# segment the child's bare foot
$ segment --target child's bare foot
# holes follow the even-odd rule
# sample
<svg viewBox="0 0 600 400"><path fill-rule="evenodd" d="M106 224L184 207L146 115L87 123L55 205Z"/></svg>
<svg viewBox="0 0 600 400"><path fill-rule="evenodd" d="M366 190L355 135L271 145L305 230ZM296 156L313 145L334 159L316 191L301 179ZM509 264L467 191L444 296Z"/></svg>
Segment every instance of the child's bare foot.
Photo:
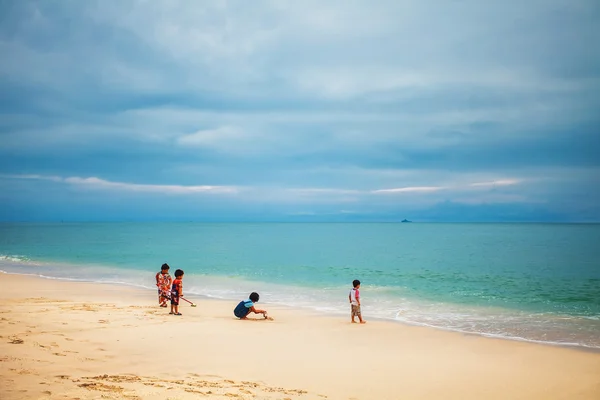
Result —
<svg viewBox="0 0 600 400"><path fill-rule="evenodd" d="M356 323L356 321L352 320L351 323Z"/></svg>
<svg viewBox="0 0 600 400"><path fill-rule="evenodd" d="M363 320L359 322L361 323L359 324L364 324L367 322Z"/></svg>

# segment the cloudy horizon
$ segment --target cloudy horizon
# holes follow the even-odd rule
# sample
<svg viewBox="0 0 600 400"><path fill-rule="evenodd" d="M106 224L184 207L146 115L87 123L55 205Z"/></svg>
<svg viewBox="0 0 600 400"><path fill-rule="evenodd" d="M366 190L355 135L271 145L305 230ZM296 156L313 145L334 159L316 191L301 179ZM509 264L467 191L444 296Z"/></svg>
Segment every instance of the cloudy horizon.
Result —
<svg viewBox="0 0 600 400"><path fill-rule="evenodd" d="M600 53L593 44L599 41L600 8L595 1L455 2L441 4L427 1L333 2L217 1L204 4L192 1L22 1L0 1L0 183L3 221L90 220L309 221L495 221L600 222Z"/></svg>

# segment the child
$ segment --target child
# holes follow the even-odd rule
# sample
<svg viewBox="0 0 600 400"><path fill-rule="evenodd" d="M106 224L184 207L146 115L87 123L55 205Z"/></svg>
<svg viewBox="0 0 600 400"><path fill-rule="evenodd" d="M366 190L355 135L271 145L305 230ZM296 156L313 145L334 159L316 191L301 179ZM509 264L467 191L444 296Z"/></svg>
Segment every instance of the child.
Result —
<svg viewBox="0 0 600 400"><path fill-rule="evenodd" d="M183 297L182 288L182 282L184 271L178 268L175 272L175 280L173 280L171 290L171 311L169 314L180 316L183 315L178 311L179 301L179 297Z"/></svg>
<svg viewBox="0 0 600 400"><path fill-rule="evenodd" d="M253 304L259 302L259 294L253 291L250 295L248 300L242 301L235 307L234 311L234 315L240 319L244 320L248 319L247 317L250 312L257 314L263 314L265 320L266 319L272 320L273 319L267 316L267 311L256 309Z"/></svg>
<svg viewBox="0 0 600 400"><path fill-rule="evenodd" d="M356 324L355 316L358 316L360 323L363 324L367 322L362 319L360 304L360 294L359 290L360 286L360 280L353 280L353 287L349 294L349 300L351 304L351 322Z"/></svg>
<svg viewBox="0 0 600 400"><path fill-rule="evenodd" d="M156 274L156 285L158 288L158 299L160 307L167 307L167 301L169 298L169 294L171 287L172 279L168 272L170 268L168 264L164 263L161 267L161 271Z"/></svg>

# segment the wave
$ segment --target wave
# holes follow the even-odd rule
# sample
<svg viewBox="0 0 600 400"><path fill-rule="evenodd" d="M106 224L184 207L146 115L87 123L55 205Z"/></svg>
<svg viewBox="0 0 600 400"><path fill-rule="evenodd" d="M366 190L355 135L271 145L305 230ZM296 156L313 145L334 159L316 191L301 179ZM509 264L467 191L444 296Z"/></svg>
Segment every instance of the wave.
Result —
<svg viewBox="0 0 600 400"><path fill-rule="evenodd" d="M27 257L22 255L8 255L0 254L0 261L8 261L17 263L24 262L28 262L32 261Z"/></svg>

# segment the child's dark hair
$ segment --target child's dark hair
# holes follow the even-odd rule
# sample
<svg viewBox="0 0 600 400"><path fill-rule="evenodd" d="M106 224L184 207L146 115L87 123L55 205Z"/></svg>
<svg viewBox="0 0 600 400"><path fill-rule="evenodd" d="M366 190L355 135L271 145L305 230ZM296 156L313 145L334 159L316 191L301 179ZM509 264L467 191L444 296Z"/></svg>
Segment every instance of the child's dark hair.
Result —
<svg viewBox="0 0 600 400"><path fill-rule="evenodd" d="M169 270L170 268L170 267L167 263L164 263L163 265L162 263L161 270Z"/></svg>
<svg viewBox="0 0 600 400"><path fill-rule="evenodd" d="M356 279L356 280L353 281L353 287L355 287L355 288L362 283L360 281Z"/></svg>
<svg viewBox="0 0 600 400"><path fill-rule="evenodd" d="M253 302L258 302L259 300L259 294L255 292L252 292L249 297L249 299Z"/></svg>
<svg viewBox="0 0 600 400"><path fill-rule="evenodd" d="M180 269L177 269L175 272L175 277L178 278L184 275L184 271Z"/></svg>

